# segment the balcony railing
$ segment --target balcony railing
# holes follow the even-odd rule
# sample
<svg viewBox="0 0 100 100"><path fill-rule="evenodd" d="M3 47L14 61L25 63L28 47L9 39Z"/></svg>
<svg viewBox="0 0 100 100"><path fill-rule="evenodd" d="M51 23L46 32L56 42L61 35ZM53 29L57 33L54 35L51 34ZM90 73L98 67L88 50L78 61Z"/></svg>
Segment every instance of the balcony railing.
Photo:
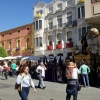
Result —
<svg viewBox="0 0 100 100"><path fill-rule="evenodd" d="M50 45L48 46L47 47L48 50L53 50L53 45Z"/></svg>
<svg viewBox="0 0 100 100"><path fill-rule="evenodd" d="M68 27L73 27L77 26L77 20L72 21L68 22L62 24L62 23L54 26L48 27L44 29L44 32L56 30L61 29Z"/></svg>
<svg viewBox="0 0 100 100"><path fill-rule="evenodd" d="M56 49L62 49L62 44L57 44L56 47Z"/></svg>
<svg viewBox="0 0 100 100"><path fill-rule="evenodd" d="M68 42L70 43L66 43L66 48L72 48L73 46L73 42Z"/></svg>

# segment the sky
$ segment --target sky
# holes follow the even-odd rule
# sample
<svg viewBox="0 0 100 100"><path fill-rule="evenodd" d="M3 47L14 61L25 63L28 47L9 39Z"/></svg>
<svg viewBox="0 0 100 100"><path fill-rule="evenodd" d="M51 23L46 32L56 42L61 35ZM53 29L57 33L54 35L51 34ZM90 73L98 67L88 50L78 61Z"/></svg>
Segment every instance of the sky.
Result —
<svg viewBox="0 0 100 100"><path fill-rule="evenodd" d="M53 0L0 0L0 32L1 32L14 28L27 24L32 23L33 21L34 16L33 15L33 8L36 3L40 1L47 2L45 3L49 3Z"/></svg>

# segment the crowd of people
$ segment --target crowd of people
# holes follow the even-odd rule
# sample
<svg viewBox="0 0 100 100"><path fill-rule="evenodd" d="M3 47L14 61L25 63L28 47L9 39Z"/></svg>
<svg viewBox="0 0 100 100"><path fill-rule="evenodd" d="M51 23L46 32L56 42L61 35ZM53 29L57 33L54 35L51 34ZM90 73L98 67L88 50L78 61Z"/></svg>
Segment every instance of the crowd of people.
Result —
<svg viewBox="0 0 100 100"><path fill-rule="evenodd" d="M72 94L73 96L73 100L77 100L78 90L80 90L79 88L80 84L84 86L85 87L90 87L90 84L89 73L91 73L91 69L88 66L85 61L82 61L80 67L74 62L58 63L53 62L49 62L45 64L43 61L39 61L38 63L34 61L24 61L26 60L20 61L13 60L11 61L4 61L0 62L0 71L2 76L4 75L6 80L7 78L8 80L8 75L13 77L17 77L16 84L22 84L21 88L20 86L19 94L22 100L28 100L28 96L30 87L31 86L34 90L35 93L36 91L34 84L34 81L33 83L32 78L38 79L39 80L38 87L39 88L45 89L46 87L43 80L50 81L55 82L53 81L60 82L65 82L67 83L66 94L67 92L66 100L70 100ZM96 83L97 87L100 87L100 66L98 66L96 70L97 76L97 81ZM18 90L18 87L17 88Z"/></svg>

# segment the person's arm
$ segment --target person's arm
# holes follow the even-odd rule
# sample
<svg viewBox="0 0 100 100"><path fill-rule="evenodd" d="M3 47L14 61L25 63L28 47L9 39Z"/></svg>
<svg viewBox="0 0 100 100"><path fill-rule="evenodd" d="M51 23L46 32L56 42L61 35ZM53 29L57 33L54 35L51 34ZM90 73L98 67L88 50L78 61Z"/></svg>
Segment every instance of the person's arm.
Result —
<svg viewBox="0 0 100 100"><path fill-rule="evenodd" d="M37 91L36 91L34 83L32 79L29 80L31 80L30 84L36 94Z"/></svg>
<svg viewBox="0 0 100 100"><path fill-rule="evenodd" d="M21 84L22 79L23 79L25 74L21 74L23 75L18 75L16 82L17 84Z"/></svg>
<svg viewBox="0 0 100 100"><path fill-rule="evenodd" d="M79 68L80 74L82 71L82 67Z"/></svg>
<svg viewBox="0 0 100 100"><path fill-rule="evenodd" d="M87 65L88 73L90 72L90 69Z"/></svg>
<svg viewBox="0 0 100 100"><path fill-rule="evenodd" d="M44 70L46 70L48 69L44 66L43 65Z"/></svg>

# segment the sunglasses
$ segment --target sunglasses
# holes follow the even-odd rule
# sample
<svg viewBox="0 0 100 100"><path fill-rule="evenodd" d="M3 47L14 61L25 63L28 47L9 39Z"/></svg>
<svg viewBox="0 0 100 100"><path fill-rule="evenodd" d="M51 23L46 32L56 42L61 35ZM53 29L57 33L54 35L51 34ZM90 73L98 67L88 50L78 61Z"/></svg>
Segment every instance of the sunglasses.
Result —
<svg viewBox="0 0 100 100"><path fill-rule="evenodd" d="M25 69L28 70L30 69Z"/></svg>

